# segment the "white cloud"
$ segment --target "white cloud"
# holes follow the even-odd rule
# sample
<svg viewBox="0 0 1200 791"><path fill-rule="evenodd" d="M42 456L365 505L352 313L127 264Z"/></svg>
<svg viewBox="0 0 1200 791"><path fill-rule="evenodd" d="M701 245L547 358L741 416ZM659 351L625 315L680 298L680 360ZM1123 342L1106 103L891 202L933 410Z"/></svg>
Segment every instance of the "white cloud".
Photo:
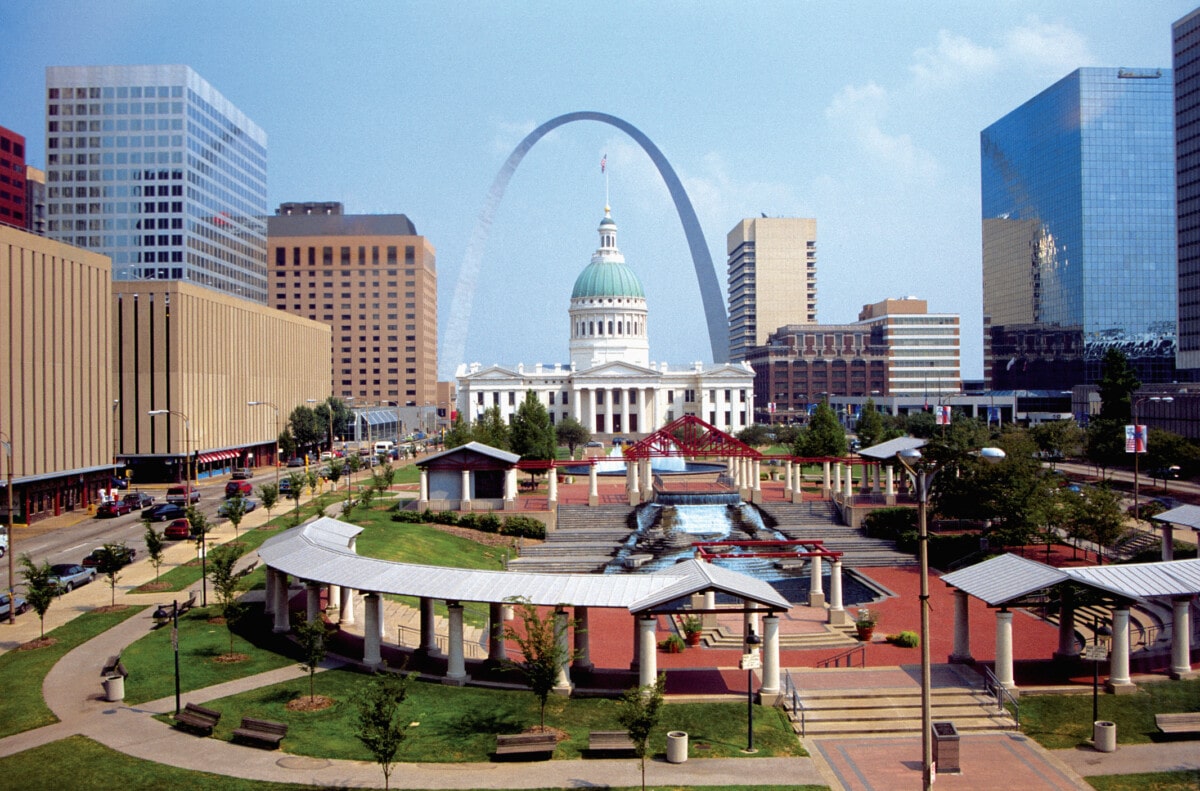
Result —
<svg viewBox="0 0 1200 791"><path fill-rule="evenodd" d="M919 48L914 54L915 62L910 68L916 83L942 86L951 85L973 76L994 71L1002 58L995 49L976 44L966 37L955 35L944 29L938 32L937 46Z"/></svg>
<svg viewBox="0 0 1200 791"><path fill-rule="evenodd" d="M1076 68L1094 64L1095 60L1083 35L1061 24L1042 23L1036 16L1030 16L1024 24L1003 33L1003 59L1012 67L1031 72L1047 72L1056 76L1062 76Z"/></svg>
<svg viewBox="0 0 1200 791"><path fill-rule="evenodd" d="M863 86L845 86L825 110L826 117L834 126L854 140L868 157L907 178L926 178L938 167L934 156L917 145L909 134L888 134L883 125L890 101L887 91L873 81Z"/></svg>

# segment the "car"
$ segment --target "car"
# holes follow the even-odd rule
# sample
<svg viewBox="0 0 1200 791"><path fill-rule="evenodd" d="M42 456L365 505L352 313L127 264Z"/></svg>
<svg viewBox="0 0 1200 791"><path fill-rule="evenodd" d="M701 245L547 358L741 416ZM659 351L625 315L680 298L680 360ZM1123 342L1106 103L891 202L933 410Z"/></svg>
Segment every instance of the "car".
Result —
<svg viewBox="0 0 1200 791"><path fill-rule="evenodd" d="M225 498L230 498L238 496L247 497L253 492L253 486L247 481L229 481L225 487Z"/></svg>
<svg viewBox="0 0 1200 791"><path fill-rule="evenodd" d="M11 607L10 602L10 598L8 594L0 594L0 618L6 618L9 616ZM16 608L15 612L19 615L24 613L30 608L24 597L16 596Z"/></svg>
<svg viewBox="0 0 1200 791"><path fill-rule="evenodd" d="M129 486L129 482L127 479L115 476L110 476L110 488L121 490L126 490Z"/></svg>
<svg viewBox="0 0 1200 791"><path fill-rule="evenodd" d="M171 521L164 529L163 534L164 538L171 540L179 540L191 538L191 524L185 517Z"/></svg>
<svg viewBox="0 0 1200 791"><path fill-rule="evenodd" d="M79 586L95 580L96 574L95 569L88 568L75 564L55 564L50 567L52 574L49 581L62 593L68 593Z"/></svg>
<svg viewBox="0 0 1200 791"><path fill-rule="evenodd" d="M157 522L186 517L186 508L181 505L173 503L162 503L154 506L142 512L142 518L148 521Z"/></svg>
<svg viewBox="0 0 1200 791"><path fill-rule="evenodd" d="M136 557L136 549L117 544L115 548L118 554L118 558L122 566L127 565L132 562ZM99 566L99 558L104 551L104 547L97 547L83 559L82 565L89 568L93 568Z"/></svg>
<svg viewBox="0 0 1200 791"><path fill-rule="evenodd" d="M97 508L96 515L97 518L114 518L118 516L130 513L132 509L129 504L118 500L115 500L103 503Z"/></svg>
<svg viewBox="0 0 1200 791"><path fill-rule="evenodd" d="M612 437L611 443L614 447L629 444L629 442L626 438L622 437Z"/></svg>
<svg viewBox="0 0 1200 791"><path fill-rule="evenodd" d="M304 467L306 463L304 457L293 457L287 461L286 466L290 468L295 468Z"/></svg>
<svg viewBox="0 0 1200 791"><path fill-rule="evenodd" d="M287 477L279 480L278 493L281 495L289 494L291 490L291 481Z"/></svg>
<svg viewBox="0 0 1200 791"><path fill-rule="evenodd" d="M184 486L177 486L168 488L166 498L167 503L183 505L190 503L197 503L200 499L200 493L197 489Z"/></svg>
<svg viewBox="0 0 1200 791"><path fill-rule="evenodd" d="M1176 465L1155 468L1150 472L1152 479L1169 480L1176 480L1180 478L1181 468Z"/></svg>
<svg viewBox="0 0 1200 791"><path fill-rule="evenodd" d="M140 510L145 507L148 507L154 504L154 497L144 492L135 492L124 496L123 501L125 504L129 505L132 510Z"/></svg>
<svg viewBox="0 0 1200 791"><path fill-rule="evenodd" d="M255 500L244 497L241 498L244 505L243 514L248 513L254 510L258 507L259 503ZM233 498L225 500L221 503L217 510L217 517L228 517L228 511Z"/></svg>
<svg viewBox="0 0 1200 791"><path fill-rule="evenodd" d="M603 448L603 443L599 441L593 440L586 443L585 447L590 448Z"/></svg>
<svg viewBox="0 0 1200 791"><path fill-rule="evenodd" d="M9 544L8 539L7 526L0 526L0 558L3 558L7 553Z"/></svg>
<svg viewBox="0 0 1200 791"><path fill-rule="evenodd" d="M247 480L254 477L253 469L248 467L242 467L240 468L235 468L232 473L232 480L236 481Z"/></svg>
<svg viewBox="0 0 1200 791"><path fill-rule="evenodd" d="M333 453L330 451L324 451L320 453L319 460L323 462L331 460L333 457Z"/></svg>

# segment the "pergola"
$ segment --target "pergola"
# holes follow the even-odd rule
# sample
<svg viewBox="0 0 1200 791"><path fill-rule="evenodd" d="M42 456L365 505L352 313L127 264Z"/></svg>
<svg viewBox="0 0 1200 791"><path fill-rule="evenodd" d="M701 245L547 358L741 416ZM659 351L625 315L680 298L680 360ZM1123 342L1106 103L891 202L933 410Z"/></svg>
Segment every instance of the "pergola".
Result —
<svg viewBox="0 0 1200 791"><path fill-rule="evenodd" d="M1074 658L1080 655L1075 640L1075 599L1080 590L1091 591L1110 603L1112 636L1108 688L1116 692L1134 688L1130 678L1130 607L1134 602L1155 599L1171 602L1172 612L1171 678L1192 678L1190 639L1191 635L1190 602L1200 591L1200 560L1189 560L1103 566L1058 568L1012 554L1005 554L943 576L942 581L955 590L954 647L950 661L972 661L967 600L970 595L997 609L995 674L1000 685L1013 690L1012 608L1045 603L1053 590L1058 592L1061 603L1057 657Z"/></svg>
<svg viewBox="0 0 1200 791"><path fill-rule="evenodd" d="M1177 526L1187 527L1194 531L1200 531L1200 506L1190 505L1184 505L1163 512L1150 518L1160 523L1162 534L1162 560L1169 561L1174 559L1174 531Z"/></svg>

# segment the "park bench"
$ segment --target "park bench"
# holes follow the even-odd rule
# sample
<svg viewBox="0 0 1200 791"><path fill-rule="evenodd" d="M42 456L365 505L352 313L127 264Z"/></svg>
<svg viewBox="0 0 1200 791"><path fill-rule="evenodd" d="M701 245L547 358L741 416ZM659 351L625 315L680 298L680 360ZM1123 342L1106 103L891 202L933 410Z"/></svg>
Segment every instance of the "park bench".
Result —
<svg viewBox="0 0 1200 791"><path fill-rule="evenodd" d="M497 735L496 755L544 754L548 759L557 746L557 736L552 733L523 733L519 734Z"/></svg>
<svg viewBox="0 0 1200 791"><path fill-rule="evenodd" d="M209 736L221 718L221 712L210 709L191 703L187 703L184 709L173 715L176 723Z"/></svg>
<svg viewBox="0 0 1200 791"><path fill-rule="evenodd" d="M243 717L239 728L233 730L233 736L238 739L274 749L279 747L281 741L287 734L288 726L283 723L247 717Z"/></svg>
<svg viewBox="0 0 1200 791"><path fill-rule="evenodd" d="M189 598L178 605L177 614L182 615L196 605L196 593L194 590L189 592Z"/></svg>
<svg viewBox="0 0 1200 791"><path fill-rule="evenodd" d="M612 731L590 731L589 736L588 751L593 752L629 752L635 750L635 746L626 731L614 730Z"/></svg>
<svg viewBox="0 0 1200 791"><path fill-rule="evenodd" d="M1186 712L1188 713L1155 714L1155 722L1160 731L1165 734L1200 734L1200 712Z"/></svg>
<svg viewBox="0 0 1200 791"><path fill-rule="evenodd" d="M121 661L121 657L119 653L107 658L101 670L101 676L107 678L115 676L127 677L128 673Z"/></svg>

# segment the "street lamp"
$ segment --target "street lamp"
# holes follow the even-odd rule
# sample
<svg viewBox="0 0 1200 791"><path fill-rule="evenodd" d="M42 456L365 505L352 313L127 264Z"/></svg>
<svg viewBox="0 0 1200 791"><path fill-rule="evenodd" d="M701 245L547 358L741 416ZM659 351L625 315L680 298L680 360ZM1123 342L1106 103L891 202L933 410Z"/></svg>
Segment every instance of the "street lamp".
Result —
<svg viewBox="0 0 1200 791"><path fill-rule="evenodd" d="M173 600L171 611L167 611L165 605L160 605L153 614L152 617L155 622L155 628L160 628L168 622L172 623L171 639L174 656L175 690L175 713L179 714L181 693L178 634L178 607L177 600Z"/></svg>
<svg viewBox="0 0 1200 791"><path fill-rule="evenodd" d="M8 543L7 549L8 563L8 582L9 610L8 621L10 625L15 624L16 598L15 600L14 537L13 510L13 445L10 435L0 431L0 442L3 446L6 458L6 493L7 509L6 524Z"/></svg>
<svg viewBox="0 0 1200 791"><path fill-rule="evenodd" d="M747 663L747 709L748 739L746 753L756 753L754 746L753 723L753 693L752 689L753 677L753 669L756 663L751 661ZM761 643L761 639L754 633L752 624L745 640L746 647L745 654L747 658L755 654L756 648Z"/></svg>
<svg viewBox="0 0 1200 791"><path fill-rule="evenodd" d="M247 406L267 406L275 410L276 424L275 439L274 443L275 447L275 457L274 461L275 473L275 483L276 491L278 494L280 461L279 456L279 436L281 432L280 419L280 412L278 406L269 401L248 401Z"/></svg>
<svg viewBox="0 0 1200 791"><path fill-rule="evenodd" d="M1134 445L1133 451L1134 455L1134 511L1135 523L1140 522L1139 493L1139 457L1141 453L1146 452L1147 443L1143 444L1146 437L1142 435L1137 416L1137 409L1140 404L1147 402L1171 403L1174 399L1170 396L1144 396L1131 401L1131 413L1133 421Z"/></svg>
<svg viewBox="0 0 1200 791"><path fill-rule="evenodd" d="M185 463L184 467L185 481L185 509L192 508L191 488L192 472L192 465L190 420L186 414L178 410L168 409L148 410L148 415L152 416L165 415L175 415L183 420L185 431ZM202 606L207 606L207 583L206 560L207 551L206 538L206 531L201 531L202 592Z"/></svg>
<svg viewBox="0 0 1200 791"><path fill-rule="evenodd" d="M942 469L943 463L925 459L917 447L898 451L896 458L912 479L917 491L918 507L918 551L920 582L921 709L922 723L922 791L930 791L932 784L932 741L930 624L927 507L929 490L938 472ZM1003 449L989 447L979 450L979 456L990 463L996 463L1006 458Z"/></svg>

